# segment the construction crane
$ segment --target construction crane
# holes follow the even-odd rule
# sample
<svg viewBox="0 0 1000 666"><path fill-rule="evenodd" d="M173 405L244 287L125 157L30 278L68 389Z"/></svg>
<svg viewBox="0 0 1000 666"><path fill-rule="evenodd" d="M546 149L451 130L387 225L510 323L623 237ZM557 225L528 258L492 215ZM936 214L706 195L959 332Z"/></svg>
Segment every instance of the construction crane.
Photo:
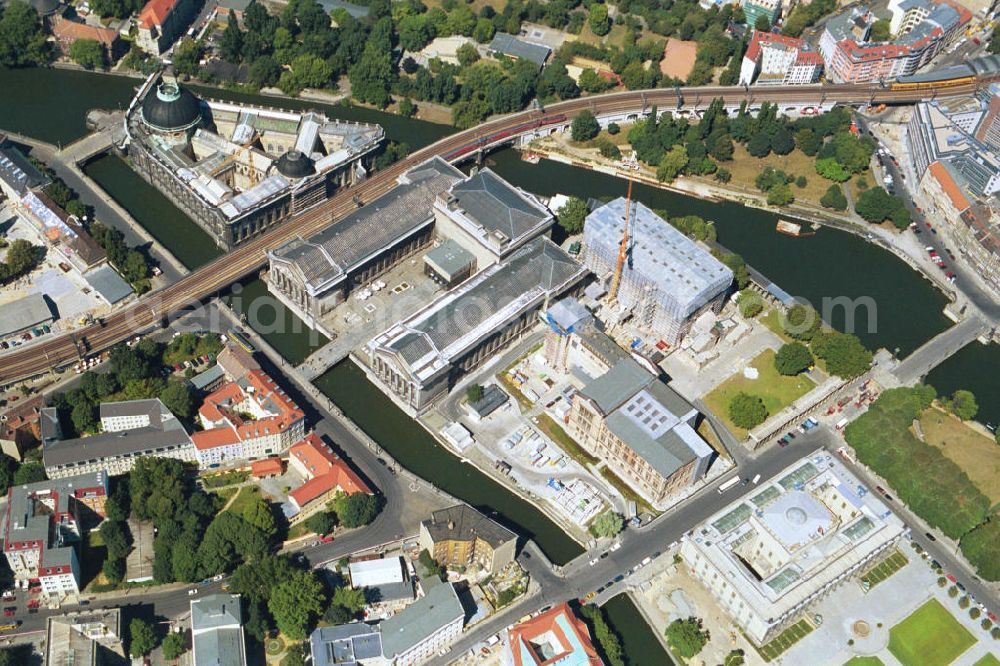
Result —
<svg viewBox="0 0 1000 666"><path fill-rule="evenodd" d="M632 237L631 195L634 180L633 176L634 166L627 159L623 159L623 166L627 167L628 185L622 238L620 243L615 272L614 272L608 295L608 304L616 303L622 275L626 261L630 261Z"/></svg>

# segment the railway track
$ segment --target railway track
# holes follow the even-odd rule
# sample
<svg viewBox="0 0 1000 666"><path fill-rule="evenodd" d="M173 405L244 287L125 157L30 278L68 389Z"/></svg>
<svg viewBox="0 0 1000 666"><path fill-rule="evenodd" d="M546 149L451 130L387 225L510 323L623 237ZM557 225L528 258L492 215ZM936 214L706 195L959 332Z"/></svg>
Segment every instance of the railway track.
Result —
<svg viewBox="0 0 1000 666"><path fill-rule="evenodd" d="M391 190L399 174L436 155L446 155L474 143L480 148L491 135L527 124L550 114L564 114L567 122L586 108L601 116L619 113L642 113L654 105L664 109L677 109L679 98L675 88L620 92L566 101L550 105L544 112L532 110L512 114L448 136L416 152L358 185L340 192L321 204L262 234L168 286L145 295L129 307L83 329L52 338L43 343L17 349L0 356L0 384L6 384L74 363L82 357L102 351L127 338L161 325L169 316L201 302L261 268L266 262L266 252L299 236L309 237L341 219L356 208L355 197L366 203ZM937 88L896 90L863 84L834 84L817 86L777 86L750 89L714 86L680 89L684 107L705 107L712 99L721 98L728 104L747 101L752 105L769 102L785 105L834 102L848 104L906 104L936 96ZM942 83L940 88L950 95L974 93L985 81L958 85Z"/></svg>

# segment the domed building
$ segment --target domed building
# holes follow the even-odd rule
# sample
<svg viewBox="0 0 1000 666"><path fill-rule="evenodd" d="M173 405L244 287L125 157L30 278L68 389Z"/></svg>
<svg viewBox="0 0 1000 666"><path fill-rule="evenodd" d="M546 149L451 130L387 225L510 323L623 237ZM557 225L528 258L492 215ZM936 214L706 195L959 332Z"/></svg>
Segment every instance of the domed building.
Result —
<svg viewBox="0 0 1000 666"><path fill-rule="evenodd" d="M326 200L330 195L363 179L374 161L375 153L385 134L379 125L332 120L320 113L288 111L220 100L202 100L180 84L172 74L152 75L142 85L127 111L125 145L133 168L201 226L222 250L230 249L295 215Z"/></svg>
<svg viewBox="0 0 1000 666"><path fill-rule="evenodd" d="M164 77L155 88L146 95L141 104L141 119L145 126L154 132L173 136L179 139L186 139L189 131L200 125L203 117L201 103L193 93L182 87L171 77Z"/></svg>

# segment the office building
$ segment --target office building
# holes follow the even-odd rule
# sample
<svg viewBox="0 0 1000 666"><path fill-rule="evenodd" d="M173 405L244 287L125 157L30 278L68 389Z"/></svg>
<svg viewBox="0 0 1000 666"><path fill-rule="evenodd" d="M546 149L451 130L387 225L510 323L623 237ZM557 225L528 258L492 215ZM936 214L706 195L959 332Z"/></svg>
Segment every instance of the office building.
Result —
<svg viewBox="0 0 1000 666"><path fill-rule="evenodd" d="M193 599L190 603L193 666L246 666L246 658L240 595L220 593Z"/></svg>
<svg viewBox="0 0 1000 666"><path fill-rule="evenodd" d="M609 469L655 507L660 507L704 476L716 452L695 432L698 410L633 359L625 359L573 395L567 430L589 454L605 461Z"/></svg>
<svg viewBox="0 0 1000 666"><path fill-rule="evenodd" d="M38 580L43 594L50 599L62 599L69 595L78 594L80 589L80 566L75 546L84 536L85 525L97 524L104 515L104 505L108 492L107 475L102 471L11 487L8 492L7 508L4 523L4 553L16 581L20 583Z"/></svg>
<svg viewBox="0 0 1000 666"><path fill-rule="evenodd" d="M739 83L743 85L775 85L810 84L818 82L823 70L822 56L811 48L804 40L785 36L775 33L755 30L743 58Z"/></svg>
<svg viewBox="0 0 1000 666"><path fill-rule="evenodd" d="M281 453L305 436L305 414L269 375L260 370L249 371L242 379L229 382L206 397L198 413L203 430L195 432L192 437L198 462L203 469L242 461L249 461Z"/></svg>
<svg viewBox="0 0 1000 666"><path fill-rule="evenodd" d="M373 605L400 607L414 600L414 581L409 577L406 565L400 556L377 559L369 559L350 562L349 569L351 586L356 589L361 588L366 589L366 598L371 599Z"/></svg>
<svg viewBox="0 0 1000 666"><path fill-rule="evenodd" d="M601 666L602 662L593 643L587 625L575 615L568 603L564 602L514 625L507 630L501 654L501 666Z"/></svg>
<svg viewBox="0 0 1000 666"><path fill-rule="evenodd" d="M703 584L746 636L761 645L798 619L816 602L877 562L908 532L906 526L886 505L830 454L821 449L779 472L693 529L683 540L680 551L692 576Z"/></svg>
<svg viewBox="0 0 1000 666"><path fill-rule="evenodd" d="M394 325L366 345L368 372L398 404L412 413L422 411L436 398L446 393L460 376L479 364L537 322L535 314L550 301L572 290L580 284L586 273L585 269L565 252L546 238L536 238L507 257L503 262L489 266L405 320Z"/></svg>
<svg viewBox="0 0 1000 666"><path fill-rule="evenodd" d="M430 519L422 521L420 525L419 541L421 549L426 549L439 564L451 568L477 566L484 571L498 572L513 561L516 555L517 534L492 520L467 504L460 504L433 512Z"/></svg>
<svg viewBox="0 0 1000 666"><path fill-rule="evenodd" d="M364 179L374 160L374 153L384 138L384 130L378 125L335 120L314 112L297 112L198 98L169 75L153 74L142 84L128 108L125 122L127 150L131 167L195 221L221 249L228 250L258 236L289 218L321 203L336 192Z"/></svg>
<svg viewBox="0 0 1000 666"><path fill-rule="evenodd" d="M672 345L677 344L689 329L693 320L707 310L720 311L733 280L733 272L704 248L637 201L632 201L629 215L630 235L630 259L623 268L616 302L621 311L630 315L636 327ZM606 283L610 283L616 269L626 216L626 198L618 198L590 213L585 222L584 237L586 246L585 259L587 267Z"/></svg>
<svg viewBox="0 0 1000 666"><path fill-rule="evenodd" d="M181 424L159 399L103 403L99 411L104 432L76 439L51 439L43 444L43 462L48 476L53 479L100 471L112 476L130 472L139 458L150 456L174 458L186 462L193 462L197 459L195 447L191 437Z"/></svg>
<svg viewBox="0 0 1000 666"><path fill-rule="evenodd" d="M390 662L382 655L382 638L379 626L360 622L340 625L319 627L310 636L309 645L312 666L390 666Z"/></svg>

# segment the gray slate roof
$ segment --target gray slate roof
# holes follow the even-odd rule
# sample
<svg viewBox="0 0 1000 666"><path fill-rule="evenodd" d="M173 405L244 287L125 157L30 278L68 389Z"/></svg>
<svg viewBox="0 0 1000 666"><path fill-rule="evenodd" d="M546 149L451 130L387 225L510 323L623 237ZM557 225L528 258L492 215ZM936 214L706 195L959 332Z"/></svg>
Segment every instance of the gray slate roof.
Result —
<svg viewBox="0 0 1000 666"><path fill-rule="evenodd" d="M380 659L382 655L382 641L379 627L363 623L352 623L318 628L310 635L310 648L313 666L354 666L363 660Z"/></svg>
<svg viewBox="0 0 1000 666"><path fill-rule="evenodd" d="M517 538L517 534L489 518L465 503L432 512L431 518L421 522L434 542L449 540L462 541L471 541L475 539L481 539L495 549Z"/></svg>
<svg viewBox="0 0 1000 666"><path fill-rule="evenodd" d="M464 617L465 611L452 584L444 583L429 589L426 595L395 615L381 623L383 655L389 660L406 652L443 627L459 618Z"/></svg>
<svg viewBox="0 0 1000 666"><path fill-rule="evenodd" d="M91 286L95 290L112 305L122 301L132 293L132 288L115 270L108 265L104 265L87 272L84 277Z"/></svg>
<svg viewBox="0 0 1000 666"><path fill-rule="evenodd" d="M193 637L195 666L245 666L246 662L242 628L242 614L240 606L240 596L220 593L196 599L191 602L191 621Z"/></svg>
<svg viewBox="0 0 1000 666"><path fill-rule="evenodd" d="M425 254L425 260L436 270L443 273L448 279L475 264L475 256L452 239L448 239Z"/></svg>
<svg viewBox="0 0 1000 666"><path fill-rule="evenodd" d="M19 194L23 194L28 191L46 185L51 181L37 169L18 149L3 138L0 142L0 179L4 180L11 188Z"/></svg>
<svg viewBox="0 0 1000 666"><path fill-rule="evenodd" d="M539 227L552 220L552 216L547 209L531 201L515 187L488 169L484 169L461 182L457 183L450 189L451 201L465 212L466 216L483 227L487 233L500 232L512 243L537 231Z"/></svg>
<svg viewBox="0 0 1000 666"><path fill-rule="evenodd" d="M273 260L293 263L301 273L307 286L317 291L338 280L373 255L432 221L434 216L431 211L434 199L463 177L461 172L439 158L435 158L407 172L403 183L384 195L372 201L308 240L294 239L270 253Z"/></svg>
<svg viewBox="0 0 1000 666"><path fill-rule="evenodd" d="M628 358L623 360L609 369L606 373L595 379L580 390L581 395L592 400L603 414L608 415L623 404L636 393L649 385L655 378L646 370L632 359Z"/></svg>
<svg viewBox="0 0 1000 666"><path fill-rule="evenodd" d="M40 294L30 294L20 299L0 305L0 336L5 336L21 332L44 323L52 322L55 317L46 297Z"/></svg>
<svg viewBox="0 0 1000 666"><path fill-rule="evenodd" d="M507 33L497 33L489 46L489 50L506 55L527 60L534 62L540 69L552 50L547 46L525 42Z"/></svg>

